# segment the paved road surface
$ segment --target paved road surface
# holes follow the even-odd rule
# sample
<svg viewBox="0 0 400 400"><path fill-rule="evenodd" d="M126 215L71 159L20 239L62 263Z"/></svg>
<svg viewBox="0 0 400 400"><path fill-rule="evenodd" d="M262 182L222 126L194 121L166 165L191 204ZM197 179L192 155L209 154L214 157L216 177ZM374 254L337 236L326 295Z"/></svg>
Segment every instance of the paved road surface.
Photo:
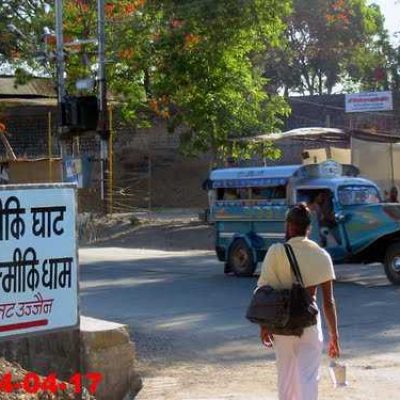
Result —
<svg viewBox="0 0 400 400"><path fill-rule="evenodd" d="M249 400L277 398L274 383L276 379L272 353L262 349L258 341L256 328L244 319L245 310L256 282L254 278L241 279L223 276L221 265L217 262L213 253L202 251L181 252L131 249L127 246L110 248L88 248L80 250L81 270L81 308L84 315L121 322L129 325L137 347L141 369L145 377L145 387L138 399L185 399L208 400L212 399ZM389 285L380 266L341 266L336 269L340 281L336 286L344 360L348 366L350 386L341 392L331 388L325 363L322 373L321 388L323 399L397 399L400 367L400 288Z"/></svg>

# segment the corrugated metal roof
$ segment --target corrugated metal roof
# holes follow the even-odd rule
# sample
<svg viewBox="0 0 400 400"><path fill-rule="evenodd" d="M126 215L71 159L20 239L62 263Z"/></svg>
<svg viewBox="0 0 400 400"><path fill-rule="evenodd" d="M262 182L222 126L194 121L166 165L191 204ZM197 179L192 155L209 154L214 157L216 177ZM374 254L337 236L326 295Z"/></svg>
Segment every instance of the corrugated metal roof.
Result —
<svg viewBox="0 0 400 400"><path fill-rule="evenodd" d="M50 98L56 97L56 92L54 83L51 79L41 78L34 78L25 84L21 85L19 84L17 85L14 77L0 77L0 97L7 98L31 98L33 97Z"/></svg>
<svg viewBox="0 0 400 400"><path fill-rule="evenodd" d="M288 178L293 176L302 166L300 165L291 165L289 166L280 166L264 167L242 168L230 168L213 170L210 175L210 180L213 181L219 180L242 179L249 179L272 178Z"/></svg>
<svg viewBox="0 0 400 400"><path fill-rule="evenodd" d="M22 106L28 106L49 107L57 107L57 98L41 98L37 97L27 98L2 98L0 94L0 109L3 104L7 109L15 107L15 108L19 108Z"/></svg>
<svg viewBox="0 0 400 400"><path fill-rule="evenodd" d="M322 139L325 141L342 141L349 138L348 134L345 130L332 128L316 127L308 127L306 128L300 128L280 133L275 133L263 134L252 137L246 137L239 139L232 139L232 141L236 140L248 142L254 142L259 143L273 141L278 141L286 139L297 140L309 140L313 141L317 139Z"/></svg>

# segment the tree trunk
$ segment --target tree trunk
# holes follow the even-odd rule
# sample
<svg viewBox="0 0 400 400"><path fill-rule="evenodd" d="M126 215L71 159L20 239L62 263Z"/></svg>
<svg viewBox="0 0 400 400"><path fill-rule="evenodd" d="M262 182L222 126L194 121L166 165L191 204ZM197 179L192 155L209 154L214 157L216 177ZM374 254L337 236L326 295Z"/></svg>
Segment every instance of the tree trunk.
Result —
<svg viewBox="0 0 400 400"><path fill-rule="evenodd" d="M284 98L289 98L289 87L286 85L285 84L284 91Z"/></svg>
<svg viewBox="0 0 400 400"><path fill-rule="evenodd" d="M151 85L149 73L147 69L145 69L144 72L144 87L147 99L150 99L151 97L151 92L150 83Z"/></svg>
<svg viewBox="0 0 400 400"><path fill-rule="evenodd" d="M318 72L318 87L319 95L321 96L323 94L323 90L322 73L320 69Z"/></svg>

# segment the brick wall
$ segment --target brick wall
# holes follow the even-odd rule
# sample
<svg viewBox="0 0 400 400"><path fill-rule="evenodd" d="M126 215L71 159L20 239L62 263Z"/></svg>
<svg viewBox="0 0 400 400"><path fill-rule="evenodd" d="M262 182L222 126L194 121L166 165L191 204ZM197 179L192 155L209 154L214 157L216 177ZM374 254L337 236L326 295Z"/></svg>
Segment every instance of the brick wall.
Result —
<svg viewBox="0 0 400 400"><path fill-rule="evenodd" d="M36 158L47 157L49 152L48 145L48 140L49 112L51 115L51 124L54 132L56 124L56 108L54 104L44 104L47 102L39 102L39 104L32 105L32 102L28 102L7 103L2 113L2 118L9 134L8 139L15 153L18 158ZM58 156L57 144L53 140L52 152L54 156ZM5 157L5 150L3 146L0 146L0 157Z"/></svg>
<svg viewBox="0 0 400 400"><path fill-rule="evenodd" d="M113 189L114 211L130 211L136 208L159 207L204 207L207 203L207 195L201 188L201 184L208 174L210 163L210 157L206 155L195 159L188 159L179 154L179 132L171 135L162 121L154 121L153 127L146 129L139 129L123 122L116 110L113 116L115 133L113 142L114 154L113 172L114 180ZM341 128L373 128L398 133L400 126L400 93L394 93L394 112L348 114L344 113L344 95L323 96L294 97L289 100L293 110L285 125L284 130L313 126L327 126ZM10 142L18 157L39 158L48 155L48 113L51 112L53 132L56 124L56 108L54 103L46 104L27 102L12 105L3 112L8 131L11 133ZM99 189L100 185L99 154L99 140L95 134L79 138L81 152L90 156L93 162L93 187L80 192L80 211L100 210L101 206ZM293 164L302 163L301 154L304 149L317 148L321 146L321 142L313 141L295 143L281 143L282 158L270 164ZM59 153L57 141L53 139L52 154L57 157ZM0 157L4 155L4 149L0 145ZM338 147L346 147L345 143Z"/></svg>
<svg viewBox="0 0 400 400"><path fill-rule="evenodd" d="M394 111L358 113L353 113L349 114L345 113L345 95L341 94L335 95L311 96L292 97L288 100L293 111L285 124L285 130L295 129L295 128L315 126L342 128L369 128L391 132L400 130L400 92L393 92L393 101Z"/></svg>

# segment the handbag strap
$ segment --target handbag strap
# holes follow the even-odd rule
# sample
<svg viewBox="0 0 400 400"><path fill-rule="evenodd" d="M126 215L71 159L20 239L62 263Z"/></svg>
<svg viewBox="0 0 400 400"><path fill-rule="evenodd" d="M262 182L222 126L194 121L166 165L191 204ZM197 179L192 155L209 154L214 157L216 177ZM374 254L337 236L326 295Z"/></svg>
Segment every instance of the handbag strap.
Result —
<svg viewBox="0 0 400 400"><path fill-rule="evenodd" d="M285 243L284 245L287 257L289 261L291 268L292 271L298 283L303 287L305 287L299 267L296 257L292 248L289 244Z"/></svg>

